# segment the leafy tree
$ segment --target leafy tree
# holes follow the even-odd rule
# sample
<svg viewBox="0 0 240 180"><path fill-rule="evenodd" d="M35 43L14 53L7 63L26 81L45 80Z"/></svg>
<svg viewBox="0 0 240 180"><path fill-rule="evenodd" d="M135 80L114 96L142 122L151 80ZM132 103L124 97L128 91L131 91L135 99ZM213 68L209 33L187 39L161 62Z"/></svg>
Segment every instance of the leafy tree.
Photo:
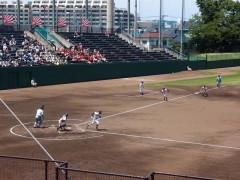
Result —
<svg viewBox="0 0 240 180"><path fill-rule="evenodd" d="M196 0L196 3L200 10L200 14L196 14L191 20L192 25L190 28L192 33L191 38L189 44L196 49L201 52L223 52L240 51L240 2L231 0Z"/></svg>

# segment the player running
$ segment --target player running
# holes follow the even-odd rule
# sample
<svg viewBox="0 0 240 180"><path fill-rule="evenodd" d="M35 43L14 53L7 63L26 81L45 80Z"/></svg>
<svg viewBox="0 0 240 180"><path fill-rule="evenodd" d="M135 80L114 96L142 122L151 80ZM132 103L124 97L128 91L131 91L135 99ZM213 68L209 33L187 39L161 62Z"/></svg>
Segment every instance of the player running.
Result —
<svg viewBox="0 0 240 180"><path fill-rule="evenodd" d="M87 125L86 129L91 125L95 123L96 125L96 130L100 130L98 128L99 123L99 119L101 118L102 111L98 111L93 113L92 112L91 119L92 117L92 122Z"/></svg>

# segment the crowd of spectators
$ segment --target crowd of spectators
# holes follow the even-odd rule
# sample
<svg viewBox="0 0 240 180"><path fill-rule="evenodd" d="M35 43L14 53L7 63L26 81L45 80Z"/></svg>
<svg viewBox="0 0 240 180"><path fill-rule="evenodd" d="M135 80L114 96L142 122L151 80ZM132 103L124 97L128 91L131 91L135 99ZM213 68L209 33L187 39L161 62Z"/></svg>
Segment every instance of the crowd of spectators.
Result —
<svg viewBox="0 0 240 180"><path fill-rule="evenodd" d="M83 48L84 47L80 44L82 43L78 43L68 49L64 48L61 48L57 49L57 55L61 57L65 57L68 61L73 62L82 62L91 64L92 63L96 63L107 62L107 61L104 55L103 55L98 51L95 48L93 52L92 53L89 49Z"/></svg>
<svg viewBox="0 0 240 180"><path fill-rule="evenodd" d="M106 58L98 51L96 49L92 52L88 49L82 47L80 43L70 47L71 48L60 48L55 51L55 50L47 48L43 45L42 45L36 40L25 35L24 34L24 39L22 43L17 46L15 38L13 34L9 40L5 37L3 37L0 46L0 67L6 67L13 66L11 67L24 66L28 66L51 65L59 65L75 63L83 62L86 63L94 63L107 62Z"/></svg>

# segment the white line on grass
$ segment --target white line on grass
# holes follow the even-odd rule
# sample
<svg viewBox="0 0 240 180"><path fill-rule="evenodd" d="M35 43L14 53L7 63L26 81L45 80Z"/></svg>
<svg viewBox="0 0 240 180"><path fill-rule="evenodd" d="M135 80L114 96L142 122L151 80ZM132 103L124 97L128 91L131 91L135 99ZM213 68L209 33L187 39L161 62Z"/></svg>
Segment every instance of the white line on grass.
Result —
<svg viewBox="0 0 240 180"><path fill-rule="evenodd" d="M16 115L8 106L4 101L0 98L1 101L4 105L11 113L16 119L25 129L36 142L47 155L50 159L54 161L54 159L42 145L36 138L22 122ZM59 164L55 162L57 165Z"/></svg>
<svg viewBox="0 0 240 180"><path fill-rule="evenodd" d="M86 131L92 132L104 134L108 134L112 135L123 136L137 138L143 139L147 139L163 141L173 142L187 144L193 145L197 145L209 147L221 148L237 150L240 150L240 148L236 147L227 146L219 145L209 144L203 143L199 143L187 141L183 141L171 139L165 138L150 137L146 136L133 135L118 133L108 132L94 131L88 130Z"/></svg>

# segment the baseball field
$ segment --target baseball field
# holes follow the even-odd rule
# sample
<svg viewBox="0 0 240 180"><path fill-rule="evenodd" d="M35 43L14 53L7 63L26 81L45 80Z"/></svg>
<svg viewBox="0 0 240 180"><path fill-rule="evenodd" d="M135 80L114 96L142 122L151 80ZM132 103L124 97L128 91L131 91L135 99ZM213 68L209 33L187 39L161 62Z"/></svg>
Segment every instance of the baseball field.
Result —
<svg viewBox="0 0 240 180"><path fill-rule="evenodd" d="M157 171L218 179L235 180L240 179L240 74L240 67L230 68L205 70L199 71L188 71L170 74L99 81L47 86L32 87L19 89L5 90L0 91L0 117L1 121L0 128L0 155L16 156L67 161L70 168L134 175L145 176L152 171ZM36 110L43 105L45 106L44 112L45 118L42 128L33 128ZM93 124L86 130L86 126L91 120L91 114L95 111L103 111L98 132ZM58 132L56 128L59 118L66 113L70 114L67 121L68 131ZM161 90L163 86L169 88L168 101L163 101ZM208 97L204 97L198 93L203 84L208 86ZM216 88L216 78L219 73L222 77L222 88ZM140 81L144 81L144 95L139 95L139 85ZM10 168L14 169L14 165Z"/></svg>

